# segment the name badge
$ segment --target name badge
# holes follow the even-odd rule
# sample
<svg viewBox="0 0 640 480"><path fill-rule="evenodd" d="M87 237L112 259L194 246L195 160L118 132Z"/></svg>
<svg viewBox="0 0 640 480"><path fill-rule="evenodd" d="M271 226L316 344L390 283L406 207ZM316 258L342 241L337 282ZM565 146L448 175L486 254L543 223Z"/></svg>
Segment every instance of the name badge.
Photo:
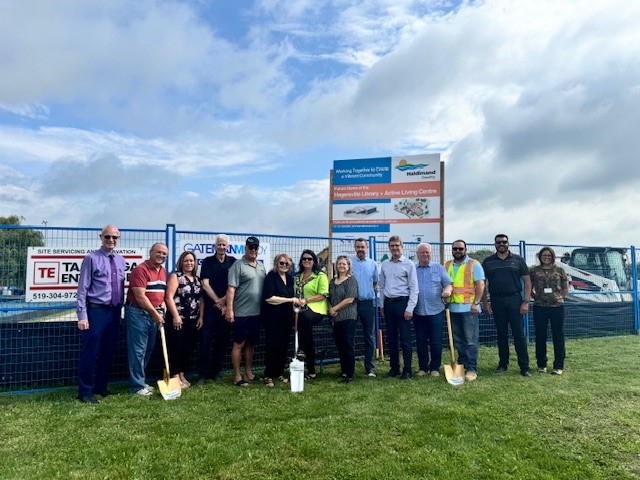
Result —
<svg viewBox="0 0 640 480"><path fill-rule="evenodd" d="M544 292L545 294L549 294L553 293L553 292L552 288L544 288Z"/></svg>

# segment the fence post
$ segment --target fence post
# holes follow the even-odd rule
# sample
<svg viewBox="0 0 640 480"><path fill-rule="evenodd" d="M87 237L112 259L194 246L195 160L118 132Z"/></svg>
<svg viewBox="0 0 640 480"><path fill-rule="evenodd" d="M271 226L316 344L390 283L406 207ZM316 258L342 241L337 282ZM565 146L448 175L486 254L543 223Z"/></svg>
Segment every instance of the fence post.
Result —
<svg viewBox="0 0 640 480"><path fill-rule="evenodd" d="M640 312L638 282L638 270L636 253L636 249L633 245L630 246L631 264L631 272L633 307L634 319L635 333L638 334L640 333Z"/></svg>
<svg viewBox="0 0 640 480"><path fill-rule="evenodd" d="M165 241L168 250L168 254L166 262L165 267L168 273L172 272L174 267L176 264L176 229L175 224L167 224L165 234Z"/></svg>
<svg viewBox="0 0 640 480"><path fill-rule="evenodd" d="M527 339L527 343L531 343L530 331L529 326L529 315L527 309L527 313L523 316L524 328L524 334ZM519 253L526 263L526 241L519 241ZM524 291L524 282L520 282L522 283L523 293Z"/></svg>
<svg viewBox="0 0 640 480"><path fill-rule="evenodd" d="M378 331L379 333L380 326L378 306L378 291L377 286L374 289L374 322L376 351L380 351L379 336ZM377 262L376 239L374 236L369 236L369 257L376 262L376 269L377 267Z"/></svg>

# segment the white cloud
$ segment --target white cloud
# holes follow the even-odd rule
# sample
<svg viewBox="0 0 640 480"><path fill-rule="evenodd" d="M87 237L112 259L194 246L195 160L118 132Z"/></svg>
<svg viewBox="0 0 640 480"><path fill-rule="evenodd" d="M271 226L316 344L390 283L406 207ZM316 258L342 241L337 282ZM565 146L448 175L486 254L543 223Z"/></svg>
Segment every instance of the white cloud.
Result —
<svg viewBox="0 0 640 480"><path fill-rule="evenodd" d="M326 235L328 184L317 173L328 165L327 152L341 158L441 151L447 163L447 236L490 241L497 230L542 241L634 243L640 174L635 157L640 145L635 125L640 102L640 31L633 19L640 17L640 3L596 0L517 2L502 0L462 3L453 10L441 1L295 2L264 0L243 11L245 36L224 38L215 21L198 15L197 3L143 1L135 3L122 0L94 6L78 1L58 5L11 2L0 15L0 99L3 117L15 115L14 123L0 121L0 159L19 179L2 175L0 209L19 207L8 198L22 198L29 212L40 190L51 197L38 211L71 224L104 223L114 214L130 226L159 226L169 223L196 229L214 222L223 230ZM115 161L119 198L70 183L68 171L86 179L105 174L99 161ZM160 209L145 210L146 204L162 201L163 195L147 192L130 179L145 174L177 200ZM184 201L193 205L194 219L176 206ZM83 198L82 209L74 200Z"/></svg>

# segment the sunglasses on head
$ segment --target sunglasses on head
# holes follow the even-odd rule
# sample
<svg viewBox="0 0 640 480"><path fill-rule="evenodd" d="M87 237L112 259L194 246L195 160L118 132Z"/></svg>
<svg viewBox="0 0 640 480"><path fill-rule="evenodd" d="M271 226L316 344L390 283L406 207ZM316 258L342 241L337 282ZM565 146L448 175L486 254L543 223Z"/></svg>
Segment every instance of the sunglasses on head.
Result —
<svg viewBox="0 0 640 480"><path fill-rule="evenodd" d="M102 237L107 240L112 240L110 239L117 240L121 237L114 235L103 235Z"/></svg>

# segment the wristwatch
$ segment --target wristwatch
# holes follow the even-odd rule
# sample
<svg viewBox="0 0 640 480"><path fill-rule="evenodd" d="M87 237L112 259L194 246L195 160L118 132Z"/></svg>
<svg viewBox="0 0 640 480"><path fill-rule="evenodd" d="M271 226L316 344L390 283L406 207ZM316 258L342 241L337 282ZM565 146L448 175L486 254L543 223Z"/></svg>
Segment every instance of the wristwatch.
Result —
<svg viewBox="0 0 640 480"><path fill-rule="evenodd" d="M481 305L480 304L480 303L478 300L477 302L475 301L472 303L477 306Z"/></svg>

